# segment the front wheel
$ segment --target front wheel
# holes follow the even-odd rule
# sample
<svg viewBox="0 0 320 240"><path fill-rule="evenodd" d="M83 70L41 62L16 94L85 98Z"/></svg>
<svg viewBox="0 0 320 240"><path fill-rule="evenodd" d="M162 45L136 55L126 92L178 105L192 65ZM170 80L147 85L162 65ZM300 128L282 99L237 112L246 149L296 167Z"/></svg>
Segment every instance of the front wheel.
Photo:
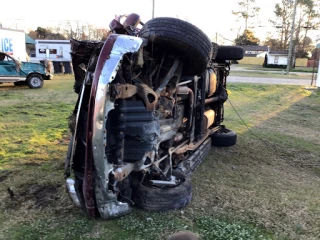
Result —
<svg viewBox="0 0 320 240"><path fill-rule="evenodd" d="M43 77L39 74L32 74L28 76L27 80L27 84L30 88L35 89L44 87L43 86Z"/></svg>
<svg viewBox="0 0 320 240"><path fill-rule="evenodd" d="M141 184L133 189L133 200L136 206L143 209L151 211L164 211L183 208L191 201L192 193L192 187L190 179L186 175L180 171L176 170L172 170L172 175L176 177L179 182L176 186L170 186L160 187Z"/></svg>

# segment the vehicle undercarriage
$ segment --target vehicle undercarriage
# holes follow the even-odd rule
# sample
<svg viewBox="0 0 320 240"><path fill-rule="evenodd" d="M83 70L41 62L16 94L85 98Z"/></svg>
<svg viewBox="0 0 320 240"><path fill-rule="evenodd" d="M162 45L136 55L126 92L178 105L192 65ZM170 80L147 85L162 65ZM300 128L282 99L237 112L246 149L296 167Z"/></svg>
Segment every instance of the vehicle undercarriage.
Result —
<svg viewBox="0 0 320 240"><path fill-rule="evenodd" d="M130 23L109 24L114 33L104 42L77 41L72 39L72 58L75 76L75 90L79 97L70 121L71 138L66 163L66 175L68 191L76 205L87 211L90 216L100 216L105 219L121 216L129 212L131 204L147 210L159 211L182 208L191 201L192 189L189 176L204 159L208 153L212 144L220 146L230 146L236 143L236 134L222 125L224 116L223 105L227 98L226 81L230 68L230 60L240 60L244 54L242 48L217 46L210 41L202 31L189 23L173 18L155 18L146 23L140 31L134 31L138 20L129 17Z"/></svg>

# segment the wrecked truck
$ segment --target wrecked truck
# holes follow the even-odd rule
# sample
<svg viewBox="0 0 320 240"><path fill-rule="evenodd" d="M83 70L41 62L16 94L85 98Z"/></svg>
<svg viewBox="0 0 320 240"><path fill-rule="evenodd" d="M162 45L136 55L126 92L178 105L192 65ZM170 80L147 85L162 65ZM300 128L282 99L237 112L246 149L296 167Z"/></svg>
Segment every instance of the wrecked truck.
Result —
<svg viewBox="0 0 320 240"><path fill-rule="evenodd" d="M173 18L155 18L143 24L138 14L131 14L121 23L119 16L110 23L111 34L105 42L71 40L71 53L75 79L74 90L78 95L78 99L69 121L71 136L65 167L65 176L67 189L74 203L93 217L97 216L106 219L117 217L129 213L133 206L152 211L162 211L183 208L191 201L192 191L190 175L205 158L212 146L230 146L236 143L236 133L222 125L224 118L224 104L228 97L226 83L230 68L230 60L239 60L243 58L243 48L234 46L219 46L211 41L199 28L187 22Z"/></svg>

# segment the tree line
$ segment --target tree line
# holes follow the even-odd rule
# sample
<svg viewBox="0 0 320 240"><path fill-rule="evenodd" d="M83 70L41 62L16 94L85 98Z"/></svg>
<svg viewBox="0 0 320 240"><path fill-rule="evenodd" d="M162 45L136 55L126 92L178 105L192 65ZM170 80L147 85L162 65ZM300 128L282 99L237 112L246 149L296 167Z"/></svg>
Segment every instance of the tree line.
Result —
<svg viewBox="0 0 320 240"><path fill-rule="evenodd" d="M274 50L288 50L290 41L294 6L294 0L282 0L274 6L273 16L269 19L269 23L273 26L276 33L275 35L269 35L264 42L260 42L260 40L254 36L254 30L257 26L254 25L261 9L257 5L255 0L242 0L238 2L238 11L233 11L234 15L238 16L238 20L243 22L244 30L241 34L240 33L234 41L236 45L256 45L260 44L269 46ZM312 52L314 48L312 40L308 35L309 31L319 29L320 25L320 0L298 0L297 5L297 9L295 17L295 25L293 35L293 41L296 57L308 57L308 52Z"/></svg>
<svg viewBox="0 0 320 240"><path fill-rule="evenodd" d="M272 17L269 20L270 25L274 27L275 34L267 36L265 41L260 41L254 34L254 30L258 27L257 24L259 15L262 10L256 3L256 0L240 0L237 5L237 10L231 12L236 15L241 23L236 39L234 41L236 45L268 45L274 50L288 50L291 33L292 21L294 5L294 0L279 0L279 3L275 4ZM293 35L296 57L307 57L309 52L311 52L314 48L312 40L307 34L312 30L320 29L320 0L298 0L295 26ZM79 21L66 21L53 27L39 27L35 30L29 31L29 36L35 39L67 39L74 38L80 40L104 40L110 35L110 31L105 28L98 28L93 25L83 23ZM240 32L241 27L244 31Z"/></svg>
<svg viewBox="0 0 320 240"><path fill-rule="evenodd" d="M62 24L58 24L54 27L38 27L34 30L31 30L28 34L31 38L36 39L45 39L64 40L73 38L79 40L98 40L102 41L106 40L110 33L109 29L103 28L98 28L94 25L82 23L79 21L67 21Z"/></svg>

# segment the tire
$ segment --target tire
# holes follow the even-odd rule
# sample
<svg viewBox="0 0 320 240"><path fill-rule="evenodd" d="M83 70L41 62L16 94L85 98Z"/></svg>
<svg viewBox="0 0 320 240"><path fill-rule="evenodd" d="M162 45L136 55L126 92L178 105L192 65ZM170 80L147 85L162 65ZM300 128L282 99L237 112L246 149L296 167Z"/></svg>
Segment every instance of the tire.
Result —
<svg viewBox="0 0 320 240"><path fill-rule="evenodd" d="M244 54L244 50L242 47L238 46L219 46L218 49L217 54L214 60L218 61L223 60L239 60L243 59Z"/></svg>
<svg viewBox="0 0 320 240"><path fill-rule="evenodd" d="M32 74L28 76L27 81L27 85L31 88L33 89L42 88L44 83L43 82L43 77L39 74Z"/></svg>
<svg viewBox="0 0 320 240"><path fill-rule="evenodd" d="M183 208L191 201L192 195L192 187L190 179L182 172L177 170L173 170L172 174L182 181L180 184L174 187L165 187L159 188L161 187L148 186L141 184L133 189L133 200L136 206L142 209L150 211L164 211Z"/></svg>
<svg viewBox="0 0 320 240"><path fill-rule="evenodd" d="M211 135L212 142L212 146L226 147L235 145L237 140L237 134L233 131L226 128L223 128Z"/></svg>
<svg viewBox="0 0 320 240"><path fill-rule="evenodd" d="M165 51L169 49L185 57L184 62L183 75L201 75L206 68L210 60L212 52L212 44L207 35L194 25L176 18L155 18L145 23L145 24L138 34L139 37L148 39L151 43Z"/></svg>

